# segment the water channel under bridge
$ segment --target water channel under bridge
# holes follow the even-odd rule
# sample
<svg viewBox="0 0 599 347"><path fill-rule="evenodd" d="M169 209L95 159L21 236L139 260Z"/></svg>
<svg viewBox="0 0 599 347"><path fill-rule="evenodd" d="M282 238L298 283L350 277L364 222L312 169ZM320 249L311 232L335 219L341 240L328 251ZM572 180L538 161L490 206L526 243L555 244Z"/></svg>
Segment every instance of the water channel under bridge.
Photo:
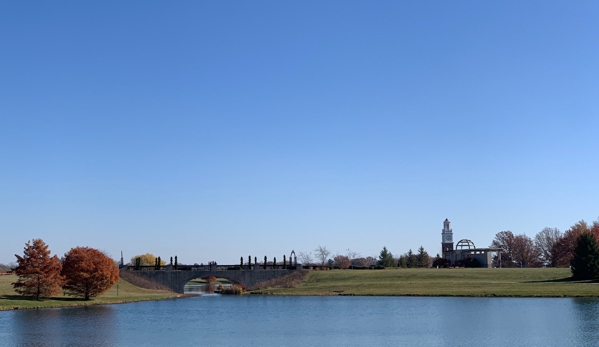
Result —
<svg viewBox="0 0 599 347"><path fill-rule="evenodd" d="M204 266L180 266L175 270L173 266L162 266L158 271L153 267L142 267L137 270L132 266L121 270L121 277L128 280L128 274L143 278L178 293L184 293L184 287L190 280L212 276L229 280L234 283L238 283L242 284L247 288L251 288L261 282L284 276L301 268L301 264L296 264L294 267L270 266L265 267L260 265L248 266L220 265L212 264Z"/></svg>

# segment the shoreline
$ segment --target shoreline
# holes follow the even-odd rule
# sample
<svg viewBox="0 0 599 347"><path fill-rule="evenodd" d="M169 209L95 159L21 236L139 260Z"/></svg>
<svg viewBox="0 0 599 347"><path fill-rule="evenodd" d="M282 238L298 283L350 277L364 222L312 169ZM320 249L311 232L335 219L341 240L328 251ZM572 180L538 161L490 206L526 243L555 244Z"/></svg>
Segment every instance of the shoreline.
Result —
<svg viewBox="0 0 599 347"><path fill-rule="evenodd" d="M4 311L8 311L32 309L57 308L79 307L105 305L133 303L138 302L186 298L194 296L189 294L180 294L162 290L157 290L145 289L134 285L121 278L118 284L99 296L90 300L85 300L76 297L62 296L58 296L37 300L31 297L22 296L15 292L11 284L16 278L15 274L14 275L0 276L0 312Z"/></svg>
<svg viewBox="0 0 599 347"><path fill-rule="evenodd" d="M23 310L38 309L46 309L69 308L77 308L89 306L114 305L152 301L174 300L179 299L188 298L196 296L191 294L178 294L177 296L160 298L154 298L131 300L126 300L110 302L98 302L91 300L88 302L69 305L55 305L33 306L29 307L17 306L9 307L11 306L0 306L0 312L9 311ZM3 300L7 300L0 297L0 304ZM47 300L52 300L52 298L48 298ZM44 300L39 301L43 302Z"/></svg>
<svg viewBox="0 0 599 347"><path fill-rule="evenodd" d="M475 294L457 294L453 295L447 294L438 294L440 295L432 294L354 294L332 293L328 294L324 293L318 294L306 294L284 293L275 293L251 292L246 295L265 296L273 296L316 297L328 296L333 297L340 296L363 297L416 297L439 298L448 298L452 297L461 298L540 298L538 299L547 298L562 299L571 298L599 298L599 294L595 295L566 295L562 296L558 295L505 295L483 294L479 295Z"/></svg>
<svg viewBox="0 0 599 347"><path fill-rule="evenodd" d="M368 271L346 270L310 271L300 284L293 286L275 285L254 290L251 294L258 295L352 296L461 297L545 298L599 298L599 281L595 280L575 281L571 279L570 268L549 268L457 269L406 269L388 268L390 269Z"/></svg>

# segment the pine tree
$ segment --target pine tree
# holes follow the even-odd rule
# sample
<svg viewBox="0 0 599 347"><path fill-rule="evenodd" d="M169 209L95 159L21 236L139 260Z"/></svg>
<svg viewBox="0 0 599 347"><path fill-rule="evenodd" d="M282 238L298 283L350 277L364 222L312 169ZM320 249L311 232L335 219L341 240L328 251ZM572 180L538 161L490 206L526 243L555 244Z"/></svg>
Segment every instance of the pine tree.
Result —
<svg viewBox="0 0 599 347"><path fill-rule="evenodd" d="M422 246L418 249L418 255L416 256L417 260L417 267L423 267L427 268L428 267L429 257L428 253L426 252Z"/></svg>
<svg viewBox="0 0 599 347"><path fill-rule="evenodd" d="M583 232L578 238L576 247L574 251L574 255L571 261L571 270L574 279L592 279L599 276L599 247L594 236L587 232Z"/></svg>
<svg viewBox="0 0 599 347"><path fill-rule="evenodd" d="M406 256L406 258L407 268L415 268L417 264L416 256L415 255L412 251L410 248Z"/></svg>
<svg viewBox="0 0 599 347"><path fill-rule="evenodd" d="M286 269L286 255L284 255L283 258L283 268Z"/></svg>
<svg viewBox="0 0 599 347"><path fill-rule="evenodd" d="M407 267L406 257L402 256L401 258L400 256L400 264L401 268L406 269L404 268L408 268Z"/></svg>
<svg viewBox="0 0 599 347"><path fill-rule="evenodd" d="M243 257L240 257L240 267L243 268Z"/></svg>
<svg viewBox="0 0 599 347"><path fill-rule="evenodd" d="M57 256L50 257L50 251L42 239L35 239L26 243L23 257L16 255L18 265L14 270L18 278L12 285L16 292L24 296L34 296L38 300L41 298L50 297L60 293L65 278L61 275L62 265Z"/></svg>
<svg viewBox="0 0 599 347"><path fill-rule="evenodd" d="M392 253L388 251L386 247L383 247L383 248L380 253L379 258L379 262L378 260L379 265L386 267L394 267L396 266Z"/></svg>
<svg viewBox="0 0 599 347"><path fill-rule="evenodd" d="M267 263L267 256L264 256L264 269L266 269Z"/></svg>
<svg viewBox="0 0 599 347"><path fill-rule="evenodd" d="M178 259L176 255L175 258L175 265L174 263L175 270L178 270Z"/></svg>

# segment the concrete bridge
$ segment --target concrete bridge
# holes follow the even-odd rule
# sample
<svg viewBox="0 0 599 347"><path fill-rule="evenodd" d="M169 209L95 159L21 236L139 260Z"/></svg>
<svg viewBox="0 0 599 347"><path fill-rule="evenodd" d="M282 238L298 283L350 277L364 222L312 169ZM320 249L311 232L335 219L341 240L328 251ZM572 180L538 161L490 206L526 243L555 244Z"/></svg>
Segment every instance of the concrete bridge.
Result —
<svg viewBox="0 0 599 347"><path fill-rule="evenodd" d="M128 270L123 271L131 271L137 276L144 278L168 288L177 293L184 293L184 287L190 280L212 276L229 280L233 283L239 283L244 285L249 289L261 282L284 276L297 269L301 269L301 265L298 264L292 268L290 266L285 269L270 266L266 269L262 266L255 266L252 268L246 266L242 269L238 266L218 266L214 265L194 267L186 267L181 270L175 270L170 266L166 266L164 270L140 270L138 271ZM229 268L237 268L234 270L229 270Z"/></svg>

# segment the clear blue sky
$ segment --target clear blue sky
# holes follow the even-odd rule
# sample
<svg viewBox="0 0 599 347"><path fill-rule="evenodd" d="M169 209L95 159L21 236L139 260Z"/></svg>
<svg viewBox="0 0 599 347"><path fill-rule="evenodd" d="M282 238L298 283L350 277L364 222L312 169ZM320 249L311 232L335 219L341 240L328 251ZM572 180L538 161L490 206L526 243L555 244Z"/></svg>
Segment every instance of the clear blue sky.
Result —
<svg viewBox="0 0 599 347"><path fill-rule="evenodd" d="M59 256L78 245L103 249L116 258L123 249L126 259L146 251L166 258L178 254L180 262L238 263L240 256L277 257L326 245L334 253L349 250L376 256L384 245L396 255L423 246L433 255L440 251L442 220L451 219L455 240L470 238L479 246L488 246L497 232L507 230L532 236L546 226L566 229L580 219L591 221L599 218L599 3L592 1L542 1L422 1L182 2L142 1L114 2L0 2L0 262L11 262L30 238L43 238Z"/></svg>

